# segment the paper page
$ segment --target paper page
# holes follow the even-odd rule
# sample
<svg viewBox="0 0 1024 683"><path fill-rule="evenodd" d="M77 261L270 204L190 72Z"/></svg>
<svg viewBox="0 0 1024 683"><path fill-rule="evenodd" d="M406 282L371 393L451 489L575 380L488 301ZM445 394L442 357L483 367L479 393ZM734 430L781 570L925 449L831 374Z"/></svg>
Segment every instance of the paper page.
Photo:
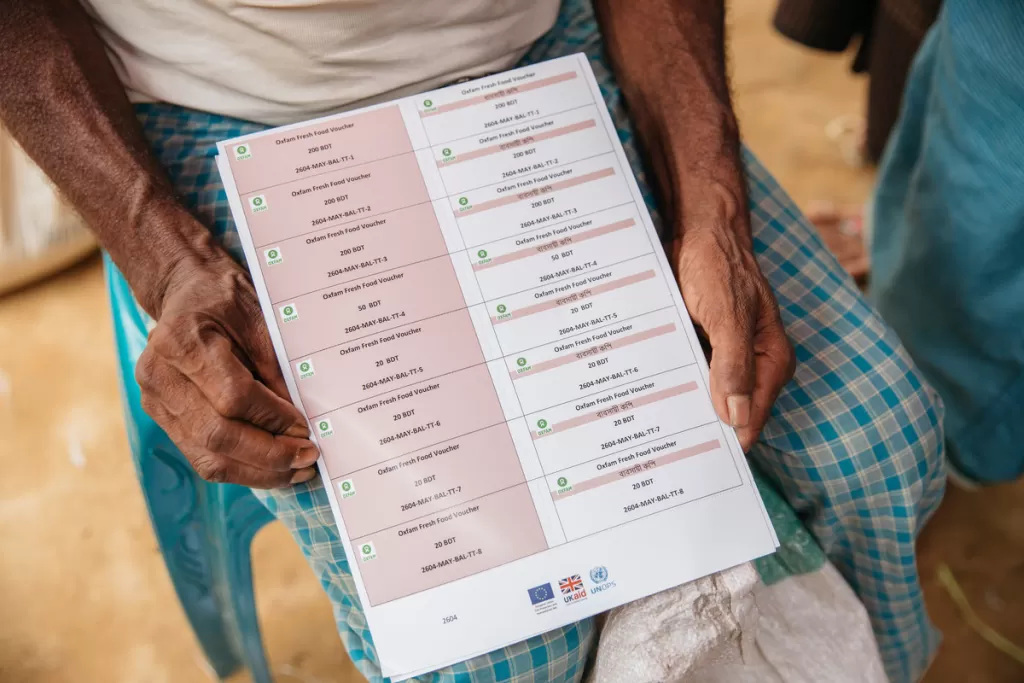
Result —
<svg viewBox="0 0 1024 683"><path fill-rule="evenodd" d="M778 543L733 432L717 420L708 393L707 364L586 58L575 55L377 106L222 142L218 161L247 259L292 398L307 417L322 455L319 464L384 674L397 680L470 658L774 551Z"/></svg>

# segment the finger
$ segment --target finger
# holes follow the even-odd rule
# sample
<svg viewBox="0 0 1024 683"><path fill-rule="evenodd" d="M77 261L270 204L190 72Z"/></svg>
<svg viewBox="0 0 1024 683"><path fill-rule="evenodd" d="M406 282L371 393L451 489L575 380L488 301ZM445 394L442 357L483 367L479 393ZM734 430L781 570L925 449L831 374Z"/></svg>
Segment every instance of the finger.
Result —
<svg viewBox="0 0 1024 683"><path fill-rule="evenodd" d="M756 382L752 397L752 403L750 421L746 426L736 430L743 450L748 451L756 441L768 420L772 409L781 391L792 377L795 361L791 345L780 322L759 335L759 340L755 345L756 350L755 363Z"/></svg>
<svg viewBox="0 0 1024 683"><path fill-rule="evenodd" d="M196 385L213 408L223 417L246 422L274 434L281 434L302 438L309 437L309 431L305 420L300 412L291 402L280 397L264 384L258 381L235 354L230 340L222 336L212 336L199 354L171 359L172 364Z"/></svg>
<svg viewBox="0 0 1024 683"><path fill-rule="evenodd" d="M710 364L710 387L713 405L719 418L735 428L745 427L750 419L752 395L755 384L755 369L753 344L754 336L754 316L749 303L740 298L734 298L732 306L723 306L703 324L711 344L712 352Z"/></svg>
<svg viewBox="0 0 1024 683"><path fill-rule="evenodd" d="M231 483L258 489L268 489L281 488L309 481L317 475L316 466L284 473L262 470L244 463L224 458L216 460L204 461L196 466L197 473L207 481L219 483Z"/></svg>
<svg viewBox="0 0 1024 683"><path fill-rule="evenodd" d="M258 300L250 285L249 296L241 297L240 306L243 318L240 337L235 340L251 362L258 378L277 395L284 400L289 400L288 392Z"/></svg>
<svg viewBox="0 0 1024 683"><path fill-rule="evenodd" d="M317 461L318 451L312 442L306 439L271 433L249 423L226 418L217 412L198 388L173 366L158 359L147 366L143 395L145 409L168 434L204 478L223 476L223 470L229 466L223 460L231 460L266 472L263 482L271 480L287 483L295 470L308 468ZM239 481L232 479L233 483L256 485L252 480Z"/></svg>

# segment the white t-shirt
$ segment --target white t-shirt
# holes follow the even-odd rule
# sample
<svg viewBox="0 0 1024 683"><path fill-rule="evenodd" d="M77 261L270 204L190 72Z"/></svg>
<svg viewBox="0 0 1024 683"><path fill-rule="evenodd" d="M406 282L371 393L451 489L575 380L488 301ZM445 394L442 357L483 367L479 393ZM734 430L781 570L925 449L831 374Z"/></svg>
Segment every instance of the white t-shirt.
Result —
<svg viewBox="0 0 1024 683"><path fill-rule="evenodd" d="M560 0L81 0L94 18L119 74L133 101L162 101L239 118L273 124L283 124L436 87L466 76L477 76L511 67L533 42L555 23Z"/></svg>

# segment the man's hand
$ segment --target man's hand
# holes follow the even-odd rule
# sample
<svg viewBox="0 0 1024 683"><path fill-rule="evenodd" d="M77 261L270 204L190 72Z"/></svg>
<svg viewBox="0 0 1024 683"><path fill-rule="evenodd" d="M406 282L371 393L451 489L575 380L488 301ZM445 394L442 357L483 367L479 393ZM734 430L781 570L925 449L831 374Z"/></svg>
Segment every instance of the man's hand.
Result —
<svg viewBox="0 0 1024 683"><path fill-rule="evenodd" d="M744 451L751 447L766 422L773 403L794 372L795 362L774 297L754 258L738 130L730 100L725 67L724 0L594 0L606 44L638 134L642 141L658 188L661 207L674 236L673 259L685 303L694 322L704 329L711 345L710 388L718 417L735 427Z"/></svg>
<svg viewBox="0 0 1024 683"><path fill-rule="evenodd" d="M734 427L744 452L749 450L767 421L771 408L783 386L793 377L795 358L781 321L776 301L749 248L736 239L737 231L728 226L714 225L695 225L676 232L684 236L673 241L672 258L686 306L693 321L705 331L712 349L710 364L710 386L713 404L720 419Z"/></svg>
<svg viewBox="0 0 1024 683"><path fill-rule="evenodd" d="M270 488L307 481L316 475L317 452L301 413L290 403L253 287L244 271L227 256L203 263L185 262L169 275L159 314L159 320L138 362L135 374L142 390L142 407L166 432L187 457L199 475L208 481L237 483L259 488Z"/></svg>

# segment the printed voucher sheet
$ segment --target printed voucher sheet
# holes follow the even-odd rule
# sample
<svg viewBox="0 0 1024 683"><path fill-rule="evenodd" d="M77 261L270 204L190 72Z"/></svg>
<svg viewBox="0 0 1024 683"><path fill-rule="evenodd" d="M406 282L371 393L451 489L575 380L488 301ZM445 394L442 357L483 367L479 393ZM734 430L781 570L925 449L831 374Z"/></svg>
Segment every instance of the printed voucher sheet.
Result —
<svg viewBox="0 0 1024 683"><path fill-rule="evenodd" d="M575 55L372 107L221 142L218 161L248 262L292 398L307 417L322 456L319 465L383 672L397 681L462 661L774 551L778 543L734 434L716 418L709 398L707 367L677 286L587 60Z"/></svg>

